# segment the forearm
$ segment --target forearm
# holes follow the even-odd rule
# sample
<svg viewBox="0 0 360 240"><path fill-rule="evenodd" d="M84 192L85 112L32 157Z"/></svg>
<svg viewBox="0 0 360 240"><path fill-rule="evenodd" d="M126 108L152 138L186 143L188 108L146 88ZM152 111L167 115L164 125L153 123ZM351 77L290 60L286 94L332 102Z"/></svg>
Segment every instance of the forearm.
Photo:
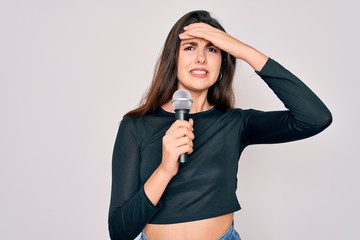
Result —
<svg viewBox="0 0 360 240"><path fill-rule="evenodd" d="M146 182L144 186L144 189L145 193L154 206L156 206L159 202L166 188L172 177L167 173L161 169L161 167L157 168Z"/></svg>
<svg viewBox="0 0 360 240"><path fill-rule="evenodd" d="M109 231L111 239L134 239L151 219L162 207L160 199L167 185L171 178L166 175L159 167L146 182L144 186L139 189L131 198L118 197L116 196L119 192L121 193L126 192L124 184L121 188L116 184L119 182L125 183L127 180L117 180L113 181L113 185L116 189L112 195L111 207L109 217ZM118 173L113 175L118 176ZM125 175L124 173L119 175ZM122 199L128 199L126 200L121 200Z"/></svg>
<svg viewBox="0 0 360 240"><path fill-rule="evenodd" d="M162 159L161 163L146 182L144 186L144 190L147 196L155 207L157 205L161 198L170 181L177 173L179 169L179 165L178 160L180 155L186 152L191 155L192 149L192 140L194 139L193 128L193 120L189 118L189 121L181 120L175 121L167 131L163 139L162 155Z"/></svg>
<svg viewBox="0 0 360 240"><path fill-rule="evenodd" d="M123 239L121 240L133 239L142 231L145 226L151 219L161 208L161 204L155 207L147 197L142 187L131 199L121 206L111 211L109 216L108 223L110 238L113 240Z"/></svg>
<svg viewBox="0 0 360 240"><path fill-rule="evenodd" d="M256 71L261 71L261 70L265 64L267 62L268 58L266 55L254 48L238 40L237 39L237 43L233 50L234 54L234 58L235 57L242 60L246 62Z"/></svg>

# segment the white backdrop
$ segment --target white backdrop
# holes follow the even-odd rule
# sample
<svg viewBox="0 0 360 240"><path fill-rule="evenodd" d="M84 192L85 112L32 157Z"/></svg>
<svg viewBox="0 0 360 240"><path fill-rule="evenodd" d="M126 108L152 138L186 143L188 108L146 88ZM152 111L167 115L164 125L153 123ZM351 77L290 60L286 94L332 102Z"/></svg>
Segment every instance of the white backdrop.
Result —
<svg viewBox="0 0 360 240"><path fill-rule="evenodd" d="M298 1L278 0L188 1L42 0L0 0L0 190L0 239L45 239L60 240L84 239L91 240L108 239L107 220L111 180L111 155L118 124L124 113L135 107L150 82L155 62L168 32L177 19L190 10L204 9L214 13L229 33L262 51L282 64L298 76L318 94L331 110L334 120L333 124L321 134L309 139L287 144L253 146L246 149L240 160L238 195L243 209L236 213L235 226L245 240L359 239L359 159L359 145L356 138L359 134L359 78L357 73L359 61L359 8L355 0L306 0ZM267 110L282 109L282 105L264 84L245 63L239 61L235 84L238 107Z"/></svg>

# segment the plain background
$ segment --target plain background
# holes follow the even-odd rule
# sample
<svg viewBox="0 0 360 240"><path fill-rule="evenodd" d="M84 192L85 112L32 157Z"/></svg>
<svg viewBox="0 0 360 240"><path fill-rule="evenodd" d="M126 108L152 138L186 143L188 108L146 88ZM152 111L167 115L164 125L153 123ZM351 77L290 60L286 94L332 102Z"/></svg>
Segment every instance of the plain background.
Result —
<svg viewBox="0 0 360 240"><path fill-rule="evenodd" d="M332 125L322 133L306 140L286 144L253 146L246 149L240 160L238 194L243 209L236 213L235 225L244 240L360 239L359 176L359 102L359 8L356 0L311 0L293 1L283 0L185 1L45 0L0 0L0 192L0 239L41 239L61 240L84 239L91 240L108 239L107 220L111 180L111 156L118 125L124 113L136 106L151 80L155 63L171 26L188 11L202 9L212 12L230 34L251 45L278 61L309 85L331 110L334 120ZM282 105L248 65L238 60L235 84L238 107L271 110L284 109Z"/></svg>

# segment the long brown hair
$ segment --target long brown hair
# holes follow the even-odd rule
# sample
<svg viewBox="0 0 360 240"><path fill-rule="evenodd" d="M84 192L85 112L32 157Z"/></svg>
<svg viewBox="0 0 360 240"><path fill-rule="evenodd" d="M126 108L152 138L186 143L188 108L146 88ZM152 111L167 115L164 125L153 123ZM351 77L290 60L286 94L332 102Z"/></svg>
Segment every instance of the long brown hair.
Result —
<svg viewBox="0 0 360 240"><path fill-rule="evenodd" d="M178 35L183 32L184 27L193 23L203 22L208 24L223 31L226 31L224 29L216 19L211 16L209 12L202 10L197 11L193 11L186 14L177 21L170 31L167 37L162 51L156 64L152 82L150 86L140 103L139 107L127 113L126 115L138 117L153 112L171 99L173 94L177 89L177 62L179 51L180 39ZM222 58L221 69L222 78L209 88L207 99L209 103L221 110L225 111L234 107L235 100L232 85L232 83L236 65L236 61L235 57L223 51L221 51Z"/></svg>

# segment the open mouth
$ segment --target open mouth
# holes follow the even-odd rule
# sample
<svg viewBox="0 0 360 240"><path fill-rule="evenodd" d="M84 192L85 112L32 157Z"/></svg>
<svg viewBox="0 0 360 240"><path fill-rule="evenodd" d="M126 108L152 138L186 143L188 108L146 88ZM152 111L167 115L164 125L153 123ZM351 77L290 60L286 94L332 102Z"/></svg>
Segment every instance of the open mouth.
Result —
<svg viewBox="0 0 360 240"><path fill-rule="evenodd" d="M191 74L199 76L205 76L209 73L205 70L194 70L190 71L191 73Z"/></svg>

